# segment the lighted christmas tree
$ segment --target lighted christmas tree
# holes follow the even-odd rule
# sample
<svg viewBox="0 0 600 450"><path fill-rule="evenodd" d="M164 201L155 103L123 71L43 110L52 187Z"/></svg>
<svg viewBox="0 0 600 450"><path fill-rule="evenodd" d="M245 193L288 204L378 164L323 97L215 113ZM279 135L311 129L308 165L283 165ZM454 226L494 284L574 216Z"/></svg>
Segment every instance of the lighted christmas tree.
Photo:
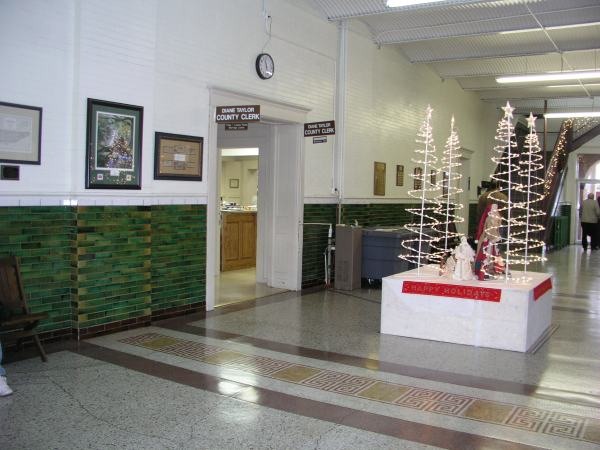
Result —
<svg viewBox="0 0 600 450"><path fill-rule="evenodd" d="M514 129L512 122L514 108L507 102L506 106L502 108L505 114L498 123L496 137L497 144L494 148L497 154L491 158L497 165L497 171L490 177L497 182L499 189L489 194L493 203L497 204L497 208L485 223L483 234L478 245L478 254L476 260L482 267L476 269L480 278L494 278L502 275L508 280L513 257L523 250L526 244L524 240L513 234L515 227L521 225L515 217L515 203L513 197L513 191L518 187L519 157Z"/></svg>
<svg viewBox="0 0 600 450"><path fill-rule="evenodd" d="M410 160L417 165L412 175L414 182L414 189L408 192L411 197L418 199L420 207L407 209L417 221L405 225L405 229L411 232L414 237L403 240L402 245L405 250L399 257L417 265L418 268L426 264L439 261L442 256L441 252L432 246L439 238L436 228L440 223L436 217L439 207L439 203L436 198L438 187L436 181L438 172L431 121L433 110L429 105L426 110L426 116L418 132L416 142L420 145L415 150L415 156Z"/></svg>
<svg viewBox="0 0 600 450"><path fill-rule="evenodd" d="M460 160L461 157L459 137L456 129L454 115L451 119L450 135L447 139L444 151L441 160L441 164L440 171L442 176L438 180L438 189L442 192L437 196L438 205L437 216L440 222L436 227L439 233L437 242L432 243L433 247L445 254L458 244L458 240L461 234L456 231L456 224L465 221L458 213L464 207L457 201L457 195L464 191L459 187L462 176L460 170L461 165Z"/></svg>
<svg viewBox="0 0 600 450"><path fill-rule="evenodd" d="M544 247L544 243L540 238L540 232L544 230L544 226L539 222L539 218L545 214L541 207L541 202L544 197L543 191L544 179L544 166L542 162L543 158L535 125L535 118L531 112L527 120L529 132L525 139L524 146L525 151L521 155L519 172L518 173L521 178L521 182L515 189L523 195L518 212L522 214L514 217L518 228L513 235L523 244L512 252L511 256L514 263L523 264L525 273L528 265L545 259L540 250Z"/></svg>

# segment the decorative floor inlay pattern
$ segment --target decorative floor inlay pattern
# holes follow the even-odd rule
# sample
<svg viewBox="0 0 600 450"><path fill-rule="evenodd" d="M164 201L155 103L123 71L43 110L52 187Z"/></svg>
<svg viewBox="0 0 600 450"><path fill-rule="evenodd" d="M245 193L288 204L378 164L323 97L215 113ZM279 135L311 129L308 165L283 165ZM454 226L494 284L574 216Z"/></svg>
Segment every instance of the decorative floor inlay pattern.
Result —
<svg viewBox="0 0 600 450"><path fill-rule="evenodd" d="M433 413L441 414L515 428L526 431L591 442L600 444L600 420L552 411L487 400L429 389L420 388L293 363L255 355L249 355L210 345L155 333L147 333L118 340L123 343L138 346L156 351L206 363L253 373L259 375L325 391L372 400Z"/></svg>

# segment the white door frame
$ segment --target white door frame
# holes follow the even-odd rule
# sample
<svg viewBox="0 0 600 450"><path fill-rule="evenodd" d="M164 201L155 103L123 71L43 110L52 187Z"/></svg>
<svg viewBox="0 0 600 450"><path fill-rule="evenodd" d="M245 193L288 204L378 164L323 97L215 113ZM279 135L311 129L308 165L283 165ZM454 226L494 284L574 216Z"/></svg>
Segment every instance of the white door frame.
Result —
<svg viewBox="0 0 600 450"><path fill-rule="evenodd" d="M251 105L259 104L261 108L261 116L291 124L302 124L306 122L306 115L311 110L303 106L286 103L220 88L212 87L209 91L210 100L209 105L209 126L207 148L207 170L208 190L207 213L206 250L206 310L214 309L217 290L219 247L219 210L218 164L220 157L217 147L218 129L214 116L217 106ZM304 173L303 166L299 172L298 187L299 205L301 209L303 202L303 183ZM304 146L304 138L301 138L300 149L300 161L303 162ZM299 263L297 276L298 282L297 290L300 288L301 266Z"/></svg>

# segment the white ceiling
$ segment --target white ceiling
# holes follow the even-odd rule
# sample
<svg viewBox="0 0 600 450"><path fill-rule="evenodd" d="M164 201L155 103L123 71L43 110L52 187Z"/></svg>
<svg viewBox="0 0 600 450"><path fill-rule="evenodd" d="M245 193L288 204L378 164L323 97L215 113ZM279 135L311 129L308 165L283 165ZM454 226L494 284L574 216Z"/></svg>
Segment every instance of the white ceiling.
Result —
<svg viewBox="0 0 600 450"><path fill-rule="evenodd" d="M307 0L319 13L331 21L344 20L358 20L365 24L370 31L374 44L395 46L414 64L426 64L443 79L455 79L466 90L477 92L482 100L501 106L508 100L516 107L518 113L543 113L546 102L548 112L560 110L600 110L600 80L557 82L539 84L501 85L496 83L495 77L501 75L577 70L600 70L600 0L448 0L433 4L388 9L385 0Z"/></svg>

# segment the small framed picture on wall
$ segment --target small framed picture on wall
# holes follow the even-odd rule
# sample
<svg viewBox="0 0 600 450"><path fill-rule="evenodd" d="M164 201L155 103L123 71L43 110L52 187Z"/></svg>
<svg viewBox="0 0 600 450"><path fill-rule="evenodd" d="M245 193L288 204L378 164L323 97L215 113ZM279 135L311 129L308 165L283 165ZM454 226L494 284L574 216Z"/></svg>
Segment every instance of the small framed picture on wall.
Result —
<svg viewBox="0 0 600 450"><path fill-rule="evenodd" d="M442 194L444 195L448 195L448 173L444 171L443 173L442 171Z"/></svg>
<svg viewBox="0 0 600 450"><path fill-rule="evenodd" d="M436 185L437 178L437 174L436 170L432 169L430 172L430 184L432 185Z"/></svg>
<svg viewBox="0 0 600 450"><path fill-rule="evenodd" d="M378 195L383 196L385 195L385 189L386 167L386 163L380 162L374 162L374 195Z"/></svg>
<svg viewBox="0 0 600 450"><path fill-rule="evenodd" d="M172 180L202 181L203 137L174 134L159 132L155 132L155 158L154 163L155 169L154 178Z"/></svg>
<svg viewBox="0 0 600 450"><path fill-rule="evenodd" d="M420 167L415 167L413 171L413 189L416 190L421 190L423 187L423 169Z"/></svg>
<svg viewBox="0 0 600 450"><path fill-rule="evenodd" d="M396 186L403 186L404 184L404 166L402 165L397 165L396 168Z"/></svg>
<svg viewBox="0 0 600 450"><path fill-rule="evenodd" d="M0 102L0 162L10 162L20 164L41 164L41 156L42 108L38 107L10 103Z"/></svg>

